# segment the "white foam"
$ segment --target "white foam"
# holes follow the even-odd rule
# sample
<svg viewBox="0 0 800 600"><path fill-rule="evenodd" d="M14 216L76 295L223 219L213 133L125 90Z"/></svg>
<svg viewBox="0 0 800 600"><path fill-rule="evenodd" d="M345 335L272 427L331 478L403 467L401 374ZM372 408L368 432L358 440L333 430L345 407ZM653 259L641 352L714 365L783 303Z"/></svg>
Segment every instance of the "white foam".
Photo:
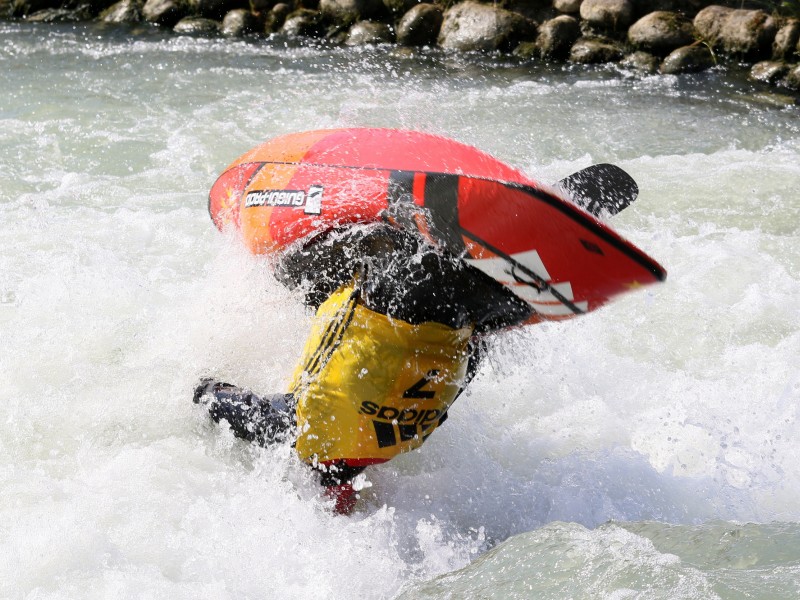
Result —
<svg viewBox="0 0 800 600"><path fill-rule="evenodd" d="M482 66L481 59L416 65L366 51L350 62L347 52L260 50L258 45L98 38L88 42L66 28L53 38L29 36L29 25L3 25L15 66L0 73L2 111L0 182L0 321L3 333L0 370L0 596L49 598L168 597L390 598L406 582L458 569L498 541L559 519L593 527L609 519L693 523L710 519L799 520L798 400L800 256L797 243L799 155L796 114L707 101L692 90L643 82L573 86L570 72L552 74L553 84L514 85L531 74ZM282 390L299 354L310 318L296 296L274 283L266 265L214 230L205 211L206 194L217 173L242 151L279 132L344 124L421 126L473 144L553 181L593 161L619 161L640 183L640 199L614 221L623 234L661 260L670 272L667 284L626 298L592 315L506 335L446 424L422 449L368 472L361 509L350 519L329 514L315 484L287 448L252 449L212 426L190 400L196 378L209 373L264 392ZM447 75L453 68L474 77L470 81ZM395 74L382 73L389 59Z"/></svg>

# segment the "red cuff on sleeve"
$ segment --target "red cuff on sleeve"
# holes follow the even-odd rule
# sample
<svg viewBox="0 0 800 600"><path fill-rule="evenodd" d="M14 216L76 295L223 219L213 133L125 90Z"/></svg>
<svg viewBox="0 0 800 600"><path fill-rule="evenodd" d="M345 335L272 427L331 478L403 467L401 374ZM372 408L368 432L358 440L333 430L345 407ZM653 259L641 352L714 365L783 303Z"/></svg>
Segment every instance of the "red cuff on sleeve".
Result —
<svg viewBox="0 0 800 600"><path fill-rule="evenodd" d="M334 510L337 514L348 515L352 512L356 504L358 497L357 493L350 484L343 484L339 485L331 486L325 488L324 493L325 497L334 501Z"/></svg>

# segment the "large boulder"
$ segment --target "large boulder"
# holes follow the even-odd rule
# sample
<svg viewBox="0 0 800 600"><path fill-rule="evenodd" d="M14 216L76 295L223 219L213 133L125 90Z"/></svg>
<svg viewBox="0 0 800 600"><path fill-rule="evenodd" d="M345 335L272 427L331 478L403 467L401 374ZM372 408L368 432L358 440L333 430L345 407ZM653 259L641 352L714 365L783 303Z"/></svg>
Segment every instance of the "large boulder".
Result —
<svg viewBox="0 0 800 600"><path fill-rule="evenodd" d="M310 9L298 9L287 16L286 20L280 30L283 33L291 37L320 37L324 32L321 13Z"/></svg>
<svg viewBox="0 0 800 600"><path fill-rule="evenodd" d="M581 36L580 25L576 18L566 15L560 15L541 24L535 44L537 53L540 57L557 59L566 58L576 40Z"/></svg>
<svg viewBox="0 0 800 600"><path fill-rule="evenodd" d="M735 9L726 6L712 5L703 9L697 13L693 20L693 24L697 33L706 41L710 43L715 43L720 37L723 26L726 20Z"/></svg>
<svg viewBox="0 0 800 600"><path fill-rule="evenodd" d="M608 32L624 31L632 23L634 12L634 6L632 0L584 0L580 7L580 16L591 28Z"/></svg>
<svg viewBox="0 0 800 600"><path fill-rule="evenodd" d="M391 28L387 24L379 22L366 20L360 21L352 26L349 31L346 39L345 44L350 46L367 45L386 43L390 43L394 41L394 34Z"/></svg>
<svg viewBox="0 0 800 600"><path fill-rule="evenodd" d="M788 19L781 27L778 31L775 37L772 48L772 57L777 60L791 60L798 53L800 40L800 19Z"/></svg>
<svg viewBox="0 0 800 600"><path fill-rule="evenodd" d="M143 17L149 22L162 26L172 28L181 19L188 14L188 4L183 0L147 0L142 9Z"/></svg>
<svg viewBox="0 0 800 600"><path fill-rule="evenodd" d="M272 7L266 15L265 19L264 32L268 34L279 31L286 21L287 17L291 14L292 10L290 5L286 3L278 3Z"/></svg>
<svg viewBox="0 0 800 600"><path fill-rule="evenodd" d="M220 23L214 20L202 17L185 17L178 22L173 28L174 33L196 35L215 35L219 33L220 29Z"/></svg>
<svg viewBox="0 0 800 600"><path fill-rule="evenodd" d="M691 21L678 13L665 11L655 11L643 17L634 23L628 31L628 41L636 48L664 56L676 48L691 44L694 40L694 29Z"/></svg>
<svg viewBox="0 0 800 600"><path fill-rule="evenodd" d="M694 44L696 45L686 46L676 49L667 56L662 63L660 69L661 73L666 74L678 74L699 72L711 68L715 63L714 56L708 47L703 44Z"/></svg>
<svg viewBox="0 0 800 600"><path fill-rule="evenodd" d="M385 10L382 0L320 0L319 5L319 9L325 18L335 24L348 26L362 19L370 19L380 16Z"/></svg>
<svg viewBox="0 0 800 600"><path fill-rule="evenodd" d="M723 50L731 54L747 57L761 57L770 56L772 44L777 33L778 27L775 19L762 10L737 10L728 16L722 31L723 41Z"/></svg>
<svg viewBox="0 0 800 600"><path fill-rule="evenodd" d="M553 8L557 11L562 13L573 14L578 14L583 0L553 0Z"/></svg>
<svg viewBox="0 0 800 600"><path fill-rule="evenodd" d="M136 23L142 20L142 16L143 0L121 0L114 4L101 13L99 17L101 21L112 23Z"/></svg>
<svg viewBox="0 0 800 600"><path fill-rule="evenodd" d="M439 6L427 3L422 3L411 8L399 21L396 34L398 43L405 46L422 46L435 44L439 34L443 20L443 12Z"/></svg>
<svg viewBox="0 0 800 600"><path fill-rule="evenodd" d="M490 5L482 4L469 0L452 7L445 12L438 40L439 45L447 49L463 51L480 51L511 50L518 42L534 38L537 24L519 14Z"/></svg>
<svg viewBox="0 0 800 600"><path fill-rule="evenodd" d="M751 59L756 59L770 56L772 44L777 32L777 21L762 10L731 9L718 6L709 6L698 13L694 20L695 29L702 39L726 54Z"/></svg>
<svg viewBox="0 0 800 600"><path fill-rule="evenodd" d="M228 12L225 16L220 27L220 32L224 35L230 37L238 37L262 31L264 23L258 17L246 9L235 9Z"/></svg>
<svg viewBox="0 0 800 600"><path fill-rule="evenodd" d="M596 64L614 62L619 61L623 56L623 50L620 44L609 40L597 38L586 37L582 37L573 45L570 51L569 60L572 62L584 64Z"/></svg>

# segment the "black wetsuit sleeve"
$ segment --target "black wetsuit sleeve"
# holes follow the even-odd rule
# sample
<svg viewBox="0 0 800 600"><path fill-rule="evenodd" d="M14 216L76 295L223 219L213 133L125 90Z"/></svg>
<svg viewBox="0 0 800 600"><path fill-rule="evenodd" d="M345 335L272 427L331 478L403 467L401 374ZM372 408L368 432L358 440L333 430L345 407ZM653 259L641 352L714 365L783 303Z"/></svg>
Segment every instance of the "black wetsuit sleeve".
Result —
<svg viewBox="0 0 800 600"><path fill-rule="evenodd" d="M264 446L289 440L295 435L295 400L291 394L278 394L265 397L261 397L247 390L225 383L205 379L195 390L194 403L205 405L212 420L218 423L222 421L227 422L232 432L236 437ZM361 473L365 467L349 465L346 460L339 460L324 466L320 465L314 468L320 475L320 483L327 488L351 484L354 477Z"/></svg>
<svg viewBox="0 0 800 600"><path fill-rule="evenodd" d="M236 437L264 446L289 439L294 433L295 418L294 409L294 397L290 394L281 394L265 397L261 397L250 392L231 385L217 382L208 382L198 388L195 393L194 401L206 405L209 415L215 422L226 421Z"/></svg>

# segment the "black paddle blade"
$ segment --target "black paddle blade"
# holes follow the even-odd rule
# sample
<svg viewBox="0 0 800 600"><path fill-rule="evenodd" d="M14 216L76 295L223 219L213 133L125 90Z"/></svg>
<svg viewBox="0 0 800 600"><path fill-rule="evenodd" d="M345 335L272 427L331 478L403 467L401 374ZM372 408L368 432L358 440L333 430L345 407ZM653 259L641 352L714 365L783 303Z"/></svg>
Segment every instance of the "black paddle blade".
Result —
<svg viewBox="0 0 800 600"><path fill-rule="evenodd" d="M577 172L559 181L556 185L565 191L579 206L595 216L599 216L604 209L612 216L620 212L633 202L638 196L638 186L631 176L618 166L604 163L594 165Z"/></svg>

